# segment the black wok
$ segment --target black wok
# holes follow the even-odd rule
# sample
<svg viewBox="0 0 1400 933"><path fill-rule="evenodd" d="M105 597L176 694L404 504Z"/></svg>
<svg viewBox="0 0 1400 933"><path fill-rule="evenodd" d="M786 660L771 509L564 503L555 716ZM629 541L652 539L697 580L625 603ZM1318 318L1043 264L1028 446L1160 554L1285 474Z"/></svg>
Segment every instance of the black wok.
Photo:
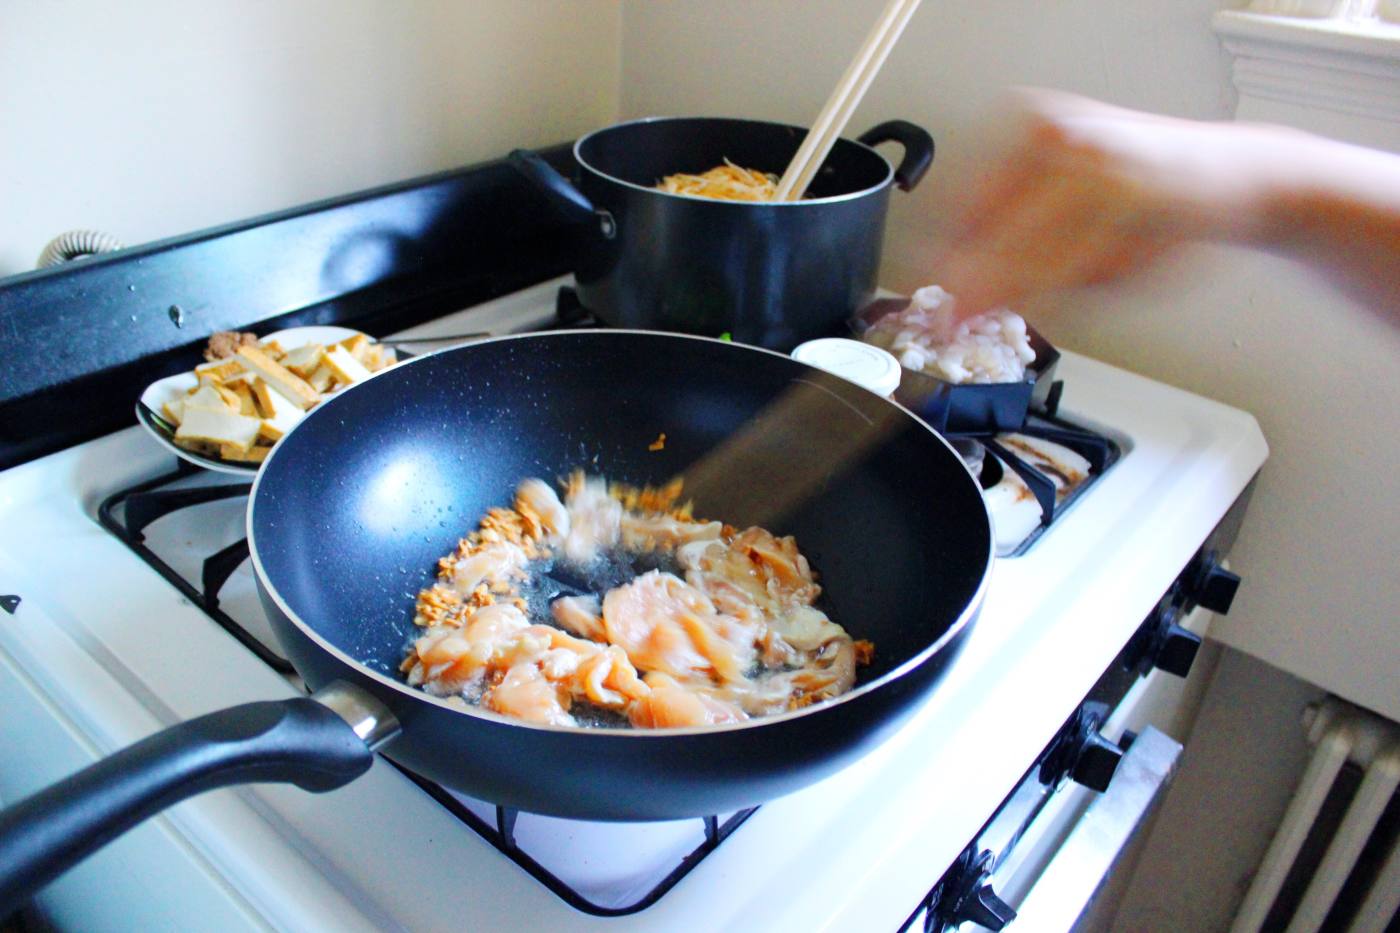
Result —
<svg viewBox="0 0 1400 933"><path fill-rule="evenodd" d="M315 693L313 697L245 705L215 713L159 733L0 813L0 917L21 897L146 816L202 790L239 782L289 781L316 792L341 786L370 768L376 745L396 761L459 792L521 810L574 818L648 820L721 813L756 804L806 785L842 766L893 730L938 677L964 638L979 607L991 558L990 523L978 487L950 446L894 403L780 355L714 340L642 332L578 331L497 339L414 359L318 406L274 451L254 484L248 515L249 540L264 605L289 658ZM607 730L537 726L450 704L403 685L397 670L413 631L413 594L431 580L435 564L490 506L508 503L520 478L562 476L575 467L634 484L659 484L680 473L703 477L694 493L697 512L741 526L759 519L776 533L793 534L822 577L824 609L856 637L875 642L876 659L852 693L800 711L710 729ZM801 499L775 494L781 488L803 488ZM648 449L664 431L664 449Z"/></svg>

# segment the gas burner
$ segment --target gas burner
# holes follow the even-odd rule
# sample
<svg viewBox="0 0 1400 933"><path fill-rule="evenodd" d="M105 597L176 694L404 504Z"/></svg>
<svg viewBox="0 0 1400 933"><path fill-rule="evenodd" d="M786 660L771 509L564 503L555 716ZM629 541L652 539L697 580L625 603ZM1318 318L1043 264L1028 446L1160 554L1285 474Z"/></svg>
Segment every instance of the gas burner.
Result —
<svg viewBox="0 0 1400 933"><path fill-rule="evenodd" d="M452 793L418 775L398 768L440 804L570 906L596 916L621 916L641 911L654 904L757 811L756 807L718 816L653 823L589 823L525 813Z"/></svg>
<svg viewBox="0 0 1400 933"><path fill-rule="evenodd" d="M989 434L961 435L949 438L980 483L994 522L998 557L1017 557L1026 553L1049 527L1091 488L1118 460L1123 449L1116 441L1052 415L1031 413L1018 431Z"/></svg>

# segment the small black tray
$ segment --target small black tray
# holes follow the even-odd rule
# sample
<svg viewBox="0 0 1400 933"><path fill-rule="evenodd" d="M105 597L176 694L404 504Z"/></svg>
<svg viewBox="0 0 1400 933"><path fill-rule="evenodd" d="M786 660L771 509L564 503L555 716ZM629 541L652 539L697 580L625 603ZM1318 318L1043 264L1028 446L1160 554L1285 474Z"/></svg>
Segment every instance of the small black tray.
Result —
<svg viewBox="0 0 1400 933"><path fill-rule="evenodd" d="M1035 357L1021 382L981 384L952 384L923 372L902 368L900 385L894 395L894 399L917 414L933 428L943 434L983 434L1017 430L1025 423L1028 413L1033 410L1054 415L1059 394L1054 376L1060 353L1028 324L1027 331ZM881 318L908 306L909 299L878 299L866 307L849 323L853 332L860 337Z"/></svg>

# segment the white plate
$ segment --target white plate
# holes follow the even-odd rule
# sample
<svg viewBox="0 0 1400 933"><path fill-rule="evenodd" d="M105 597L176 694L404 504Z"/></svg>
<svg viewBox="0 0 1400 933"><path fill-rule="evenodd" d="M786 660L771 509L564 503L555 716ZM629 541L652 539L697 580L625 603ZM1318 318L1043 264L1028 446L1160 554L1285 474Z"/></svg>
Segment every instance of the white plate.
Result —
<svg viewBox="0 0 1400 933"><path fill-rule="evenodd" d="M164 404L183 395L198 384L198 379L192 370L156 381L145 389L136 408L137 420L159 444L183 460L211 470L250 477L256 474L258 465L204 456L174 444L169 434L155 423L149 412L162 413ZM261 338L261 343L275 338L284 349L289 350L310 343L331 344L361 333L352 329L335 326L304 326L278 331Z"/></svg>

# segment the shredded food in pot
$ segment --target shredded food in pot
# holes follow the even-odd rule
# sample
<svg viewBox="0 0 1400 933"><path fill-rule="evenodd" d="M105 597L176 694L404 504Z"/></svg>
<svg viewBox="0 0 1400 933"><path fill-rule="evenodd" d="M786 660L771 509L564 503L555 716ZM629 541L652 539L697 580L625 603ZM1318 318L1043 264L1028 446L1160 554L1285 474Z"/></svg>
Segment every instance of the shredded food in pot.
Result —
<svg viewBox="0 0 1400 933"><path fill-rule="evenodd" d="M822 590L793 538L694 518L689 504L677 506L682 487L679 479L660 489L627 487L576 471L563 484L563 498L541 479L527 479L518 486L512 508L493 508L438 566L438 582L418 593L414 622L425 631L411 642L401 667L409 683L435 695L542 724L658 728L728 723L802 707L838 696L854 686L857 666L871 663L874 647L869 641L856 641L814 605Z"/></svg>
<svg viewBox="0 0 1400 933"><path fill-rule="evenodd" d="M769 201L774 199L779 178L775 175L741 167L725 158L725 164L700 174L679 173L666 176L656 187L669 193L720 199L754 201Z"/></svg>

